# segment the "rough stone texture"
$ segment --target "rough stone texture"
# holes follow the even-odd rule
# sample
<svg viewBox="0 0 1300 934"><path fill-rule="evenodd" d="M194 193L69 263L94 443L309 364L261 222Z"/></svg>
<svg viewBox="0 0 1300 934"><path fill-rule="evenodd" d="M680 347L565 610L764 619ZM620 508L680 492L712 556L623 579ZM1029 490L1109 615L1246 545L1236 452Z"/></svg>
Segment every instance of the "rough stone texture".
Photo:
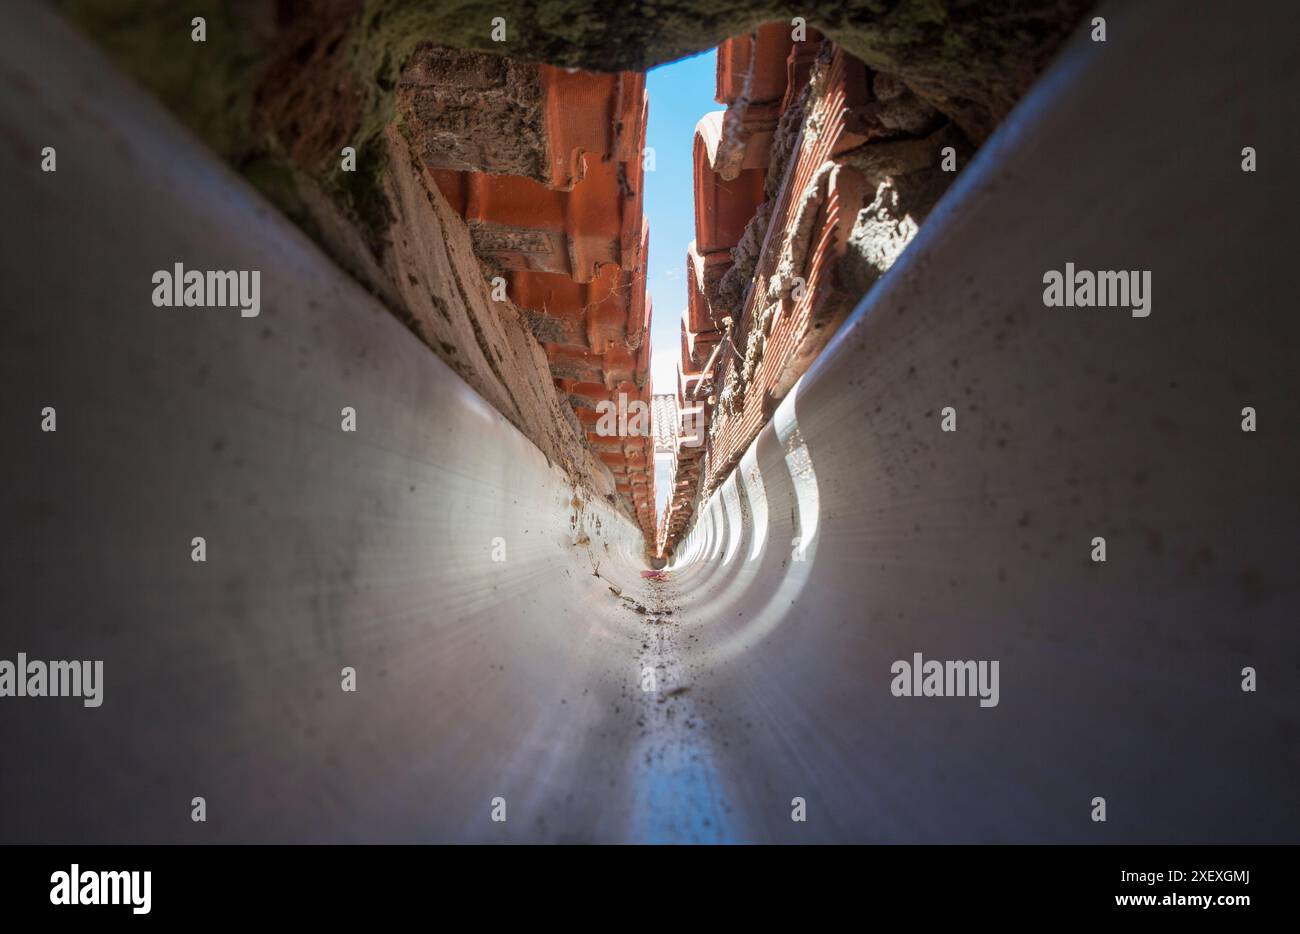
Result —
<svg viewBox="0 0 1300 934"><path fill-rule="evenodd" d="M852 249L844 262L854 264L860 259L879 273L887 269L953 177L938 171L942 148L950 146L964 157L971 149L963 133L910 91L898 77L880 72L870 76L871 100L855 110L850 133L868 142L820 168L799 198L790 227L774 245L782 253L769 286L768 301L780 299L790 280L804 264L816 214L827 194L826 180L839 163L860 170L868 181L882 187L877 201L863 211L863 229L851 239ZM815 110L804 119L805 105L810 96L825 97L832 45L827 45L799 102L784 113L774 138L766 187L767 200L754 215L740 244L732 251L734 264L718 287L716 313L737 315L753 275L787 166L802 130L804 146L813 145L823 120ZM747 381L762 353L762 333L750 333L743 370ZM844 283L858 294L864 292L876 276L856 275ZM722 400L734 402L734 382L723 389ZM891 233L865 219L868 215L879 225L892 225ZM873 242L879 238L893 242L893 246Z"/></svg>
<svg viewBox="0 0 1300 934"><path fill-rule="evenodd" d="M738 245L732 249L733 264L721 278L709 298L713 313L720 318L735 317L739 314L747 290L750 284L771 216L772 202L770 198L761 204L746 228Z"/></svg>
<svg viewBox="0 0 1300 934"><path fill-rule="evenodd" d="M932 203L923 199L921 210L911 211L905 187L901 180L892 179L880 184L874 201L859 213L849 238L850 247L841 263L848 269L841 277L841 283L862 295L894 263L918 232L920 224ZM948 187L941 182L939 192Z"/></svg>
<svg viewBox="0 0 1300 934"><path fill-rule="evenodd" d="M874 101L862 114L865 122L872 124L869 138L888 137L902 135L921 136L945 122L942 116L931 106L919 97L899 77L878 70L872 77L871 88Z"/></svg>
<svg viewBox="0 0 1300 934"><path fill-rule="evenodd" d="M949 124L924 139L868 144L842 156L843 163L861 171L868 182L877 186L875 200L859 212L849 239L849 248L838 265L839 285L851 295L862 295L893 265L955 176L941 171L942 149L952 146L961 165L970 153L962 133Z"/></svg>
<svg viewBox="0 0 1300 934"><path fill-rule="evenodd" d="M922 138L908 138L873 142L843 153L838 157L839 161L859 169L872 183L929 169L940 168L944 149L950 147L954 150L959 168L973 151L962 133L950 123Z"/></svg>
<svg viewBox="0 0 1300 934"><path fill-rule="evenodd" d="M764 192L766 199L747 226L739 244L732 251L733 265L719 283L714 297L717 315L738 317L760 253L771 217L772 208L803 125L804 111L811 89L806 85L790 107L782 114L773 137Z"/></svg>
<svg viewBox="0 0 1300 934"><path fill-rule="evenodd" d="M543 183L548 180L543 91L536 67L500 57L430 45L420 46L402 75L398 88L398 108L410 131L419 138L422 159L429 168L524 176Z"/></svg>
<svg viewBox="0 0 1300 934"><path fill-rule="evenodd" d="M768 0L688 0L684 2L645 2L613 11L581 0L507 0L487 9L472 0L431 4L422 0L371 0L366 4L364 60L372 63L377 79L391 63L381 51L400 46L404 35L435 37L446 44L591 70L639 70L708 48L763 23L801 17L872 68L895 74L978 141L982 141L1031 83L1060 42L1092 3L1087 0L1016 0L999 4L969 0L850 0L809 9L806 5ZM507 42L492 42L490 21L495 15L506 18Z"/></svg>

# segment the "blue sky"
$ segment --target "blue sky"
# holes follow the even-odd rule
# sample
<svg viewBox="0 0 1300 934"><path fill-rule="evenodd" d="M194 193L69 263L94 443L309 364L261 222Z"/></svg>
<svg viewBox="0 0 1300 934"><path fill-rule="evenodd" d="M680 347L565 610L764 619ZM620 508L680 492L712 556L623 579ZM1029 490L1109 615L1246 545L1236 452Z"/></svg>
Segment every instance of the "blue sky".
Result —
<svg viewBox="0 0 1300 934"><path fill-rule="evenodd" d="M650 240L647 288L654 306L651 331L654 392L673 392L675 387L673 366L680 352L679 321L687 299L685 274L687 245L694 237L694 219L692 173L692 148L695 123L709 111L724 109L714 101L716 78L715 49L699 55L655 68L646 74L649 103L646 146L655 150L655 170L644 175L644 211L649 223Z"/></svg>

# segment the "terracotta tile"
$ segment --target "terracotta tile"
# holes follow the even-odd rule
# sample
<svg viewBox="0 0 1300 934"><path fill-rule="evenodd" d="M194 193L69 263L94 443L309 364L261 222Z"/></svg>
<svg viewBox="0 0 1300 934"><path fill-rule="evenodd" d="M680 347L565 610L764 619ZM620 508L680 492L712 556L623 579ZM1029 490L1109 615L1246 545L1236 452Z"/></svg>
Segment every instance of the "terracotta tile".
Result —
<svg viewBox="0 0 1300 934"><path fill-rule="evenodd" d="M719 45L717 56L716 101L722 104L731 104L737 101L748 87L750 100L756 102L780 100L785 93L787 82L786 60L793 44L791 25L787 22L763 24L750 33L727 40Z"/></svg>
<svg viewBox="0 0 1300 934"><path fill-rule="evenodd" d="M695 242L701 254L731 249L738 243L755 211L764 199L763 189L765 172L762 168L745 169L729 180L722 177L714 168L718 145L722 137L723 112L717 111L707 115L697 123L693 147L695 226Z"/></svg>

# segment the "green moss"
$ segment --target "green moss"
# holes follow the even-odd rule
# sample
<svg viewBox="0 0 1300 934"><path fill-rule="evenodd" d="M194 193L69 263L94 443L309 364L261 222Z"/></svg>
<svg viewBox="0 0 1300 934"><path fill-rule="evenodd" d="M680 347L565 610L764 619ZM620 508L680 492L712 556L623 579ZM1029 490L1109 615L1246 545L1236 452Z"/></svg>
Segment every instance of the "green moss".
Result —
<svg viewBox="0 0 1300 934"><path fill-rule="evenodd" d="M75 25L91 36L121 69L153 93L196 133L223 156L237 163L258 147L252 124L252 106L257 73L267 51L271 37L269 23L260 25L247 16L239 16L231 3L220 0L191 0L183 4L170 0L56 0L58 9ZM191 19L199 15L206 19L206 42L191 41Z"/></svg>
<svg viewBox="0 0 1300 934"><path fill-rule="evenodd" d="M818 14L818 26L835 42L873 68L897 74L924 91L976 141L982 141L1038 75L1054 51L1092 5L1095 0L1009 0L993 4L968 0L907 0L894 4L850 0Z"/></svg>
<svg viewBox="0 0 1300 934"><path fill-rule="evenodd" d="M544 61L555 65L601 71L640 70L713 47L722 39L764 21L783 18L794 6L777 0L695 0L691 2L633 2L627 6L613 7L584 0L509 0L484 6L479 0L366 0L358 37L358 66L381 89L391 86L419 40L510 56L523 61ZM492 41L493 18L504 17L506 33L504 42Z"/></svg>
<svg viewBox="0 0 1300 934"><path fill-rule="evenodd" d="M299 192L298 179L303 172L283 157L266 155L248 160L243 167L243 173L250 183L277 205L286 215L300 223L306 212Z"/></svg>

